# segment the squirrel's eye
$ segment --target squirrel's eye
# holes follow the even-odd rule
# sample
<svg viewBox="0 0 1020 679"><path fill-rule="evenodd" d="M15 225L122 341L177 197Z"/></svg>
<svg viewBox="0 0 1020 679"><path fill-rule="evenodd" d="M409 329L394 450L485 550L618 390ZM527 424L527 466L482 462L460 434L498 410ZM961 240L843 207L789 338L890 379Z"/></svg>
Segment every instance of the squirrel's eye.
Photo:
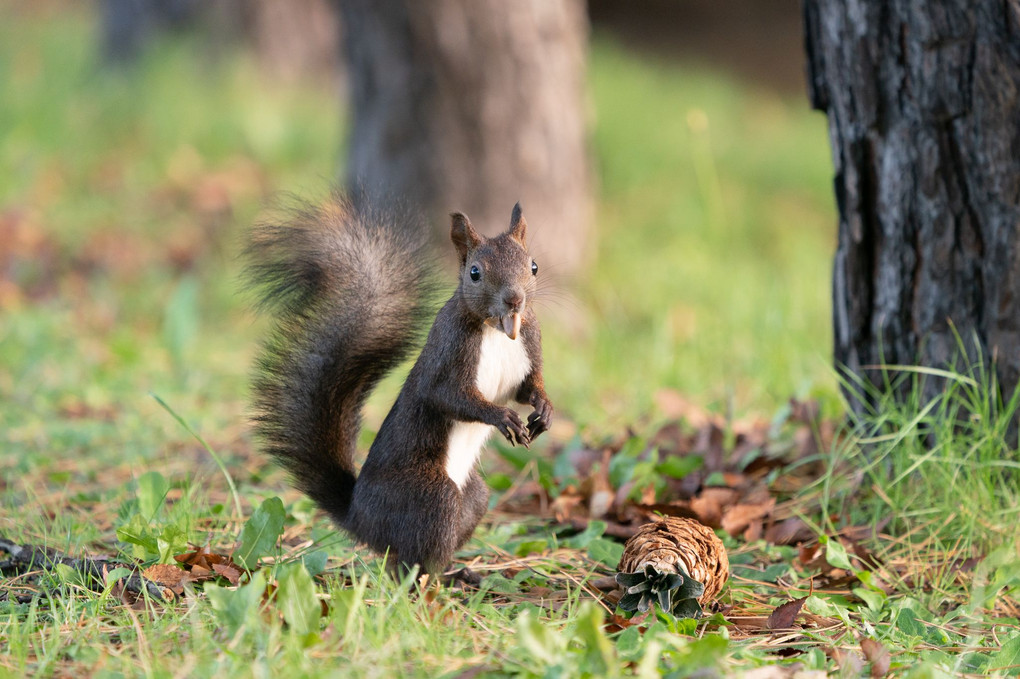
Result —
<svg viewBox="0 0 1020 679"><path fill-rule="evenodd" d="M538 271L538 267L537 263L533 260L531 264L531 271L533 275L537 275Z"/></svg>
<svg viewBox="0 0 1020 679"><path fill-rule="evenodd" d="M481 273L478 267L473 265L469 272L470 277L472 281L477 281L481 278Z"/></svg>

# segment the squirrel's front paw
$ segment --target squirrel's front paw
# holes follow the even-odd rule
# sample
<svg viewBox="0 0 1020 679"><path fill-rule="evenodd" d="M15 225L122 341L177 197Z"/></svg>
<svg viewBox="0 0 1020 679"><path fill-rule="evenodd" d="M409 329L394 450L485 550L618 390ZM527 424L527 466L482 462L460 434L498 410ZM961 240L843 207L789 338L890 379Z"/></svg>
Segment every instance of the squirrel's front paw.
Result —
<svg viewBox="0 0 1020 679"><path fill-rule="evenodd" d="M512 446L519 443L527 447L530 445L530 436L527 428L517 413L513 409L505 408L502 412L499 421L494 424L500 432L508 441Z"/></svg>
<svg viewBox="0 0 1020 679"><path fill-rule="evenodd" d="M535 392L530 399L530 403L534 407L534 411L528 417L528 427L529 439L533 440L541 433L549 429L551 422L553 410L553 406L547 397L539 392Z"/></svg>

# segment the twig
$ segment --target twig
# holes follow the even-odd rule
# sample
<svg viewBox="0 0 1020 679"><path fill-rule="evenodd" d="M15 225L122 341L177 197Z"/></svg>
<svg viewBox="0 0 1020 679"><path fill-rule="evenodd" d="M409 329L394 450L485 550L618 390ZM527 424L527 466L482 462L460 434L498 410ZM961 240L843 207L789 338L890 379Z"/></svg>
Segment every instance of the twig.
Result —
<svg viewBox="0 0 1020 679"><path fill-rule="evenodd" d="M36 569L51 571L58 565L63 565L82 575L85 586L94 591L103 591L106 585L104 569L108 570L118 567L125 567L133 572L123 580L124 588L128 591L140 594L145 591L157 601L164 601L164 597L158 585L143 578L133 566L86 557L75 558L66 556L52 549L36 545L20 545L0 536L0 552L8 553L8 558L0 562L0 572L5 573L9 571L20 572Z"/></svg>

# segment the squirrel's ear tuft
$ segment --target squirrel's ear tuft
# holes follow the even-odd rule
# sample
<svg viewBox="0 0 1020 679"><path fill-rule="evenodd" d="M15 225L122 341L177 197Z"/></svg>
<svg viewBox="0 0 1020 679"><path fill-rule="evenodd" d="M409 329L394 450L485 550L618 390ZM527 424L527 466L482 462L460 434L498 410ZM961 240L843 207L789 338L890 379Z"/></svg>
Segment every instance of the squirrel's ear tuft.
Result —
<svg viewBox="0 0 1020 679"><path fill-rule="evenodd" d="M514 205L511 217L511 221L509 231L510 235L524 245L526 236L527 223L523 215L520 201Z"/></svg>
<svg viewBox="0 0 1020 679"><path fill-rule="evenodd" d="M469 251L477 247L483 241L472 226L466 215L459 212L451 213L451 238L457 250L462 267L466 262L467 256Z"/></svg>

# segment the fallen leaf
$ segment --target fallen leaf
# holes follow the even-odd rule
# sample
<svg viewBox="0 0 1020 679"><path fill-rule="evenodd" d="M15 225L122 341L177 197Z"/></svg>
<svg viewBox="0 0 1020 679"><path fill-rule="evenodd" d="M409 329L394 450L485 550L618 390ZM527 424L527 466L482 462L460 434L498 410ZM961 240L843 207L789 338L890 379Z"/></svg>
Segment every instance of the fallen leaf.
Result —
<svg viewBox="0 0 1020 679"><path fill-rule="evenodd" d="M764 531L763 528L763 523L759 518L750 523L743 533L742 537L744 541L750 543L758 541L762 536Z"/></svg>
<svg viewBox="0 0 1020 679"><path fill-rule="evenodd" d="M208 550L208 545L205 545L192 552L177 555L173 558L184 567L191 570L197 567L209 571L214 571L213 566L217 564L237 566L230 555L212 552Z"/></svg>
<svg viewBox="0 0 1020 679"><path fill-rule="evenodd" d="M633 625L634 623L626 617L614 614L607 618L603 626L606 633L611 634L621 631Z"/></svg>
<svg viewBox="0 0 1020 679"><path fill-rule="evenodd" d="M792 517L773 524L769 526L764 535L765 540L771 544L784 545L791 545L811 540L817 537L816 533L800 517Z"/></svg>
<svg viewBox="0 0 1020 679"><path fill-rule="evenodd" d="M700 429L709 423L711 417L704 409L674 390L670 389L659 389L654 393L653 398L656 405L666 418L685 421L693 428Z"/></svg>
<svg viewBox="0 0 1020 679"><path fill-rule="evenodd" d="M610 455L610 451L606 450L603 454L602 462L593 469L592 473L582 482L581 492L588 502L588 516L592 519L605 517L609 512L614 502L615 495L608 474Z"/></svg>
<svg viewBox="0 0 1020 679"><path fill-rule="evenodd" d="M238 585L242 574L241 569L232 564L228 564L214 563L212 570L217 574L224 577L233 585Z"/></svg>
<svg viewBox="0 0 1020 679"><path fill-rule="evenodd" d="M624 539L628 539L634 535L640 527L639 523L628 525L612 521L603 521L606 525L604 536ZM569 523L576 531L583 531L589 526L589 520L585 519L571 519Z"/></svg>
<svg viewBox="0 0 1020 679"><path fill-rule="evenodd" d="M733 488L715 486L705 488L698 494L697 498L716 503L723 509L728 507L737 503L740 497L740 492Z"/></svg>
<svg viewBox="0 0 1020 679"><path fill-rule="evenodd" d="M151 581L164 588L170 589L175 595L182 595L184 590L183 583L187 577L187 573L181 568L172 564L156 564L144 570L142 574L144 578Z"/></svg>
<svg viewBox="0 0 1020 679"><path fill-rule="evenodd" d="M802 597L780 605L771 613L766 622L766 628L770 630L788 629L792 629L795 621L801 611L807 597Z"/></svg>
<svg viewBox="0 0 1020 679"><path fill-rule="evenodd" d="M805 670L798 662L791 665L771 665L750 669L740 674L745 679L825 679L829 675L823 670Z"/></svg>
<svg viewBox="0 0 1020 679"><path fill-rule="evenodd" d="M752 522L761 520L771 512L775 505L775 498L769 498L768 501L758 504L741 504L733 505L724 512L721 521L721 527L734 537L749 527Z"/></svg>
<svg viewBox="0 0 1020 679"><path fill-rule="evenodd" d="M861 641L861 649L866 659L871 663L870 676L877 679L886 676L890 669L891 657L889 650L879 642L871 638L866 638Z"/></svg>
<svg viewBox="0 0 1020 679"><path fill-rule="evenodd" d="M768 629L768 618L757 616L727 616L727 622L731 624L743 632L749 634L763 631Z"/></svg>
<svg viewBox="0 0 1020 679"><path fill-rule="evenodd" d="M819 421L821 408L819 402L814 399L804 401L794 398L789 399L790 412L789 419L793 421L805 424L813 424Z"/></svg>
<svg viewBox="0 0 1020 679"><path fill-rule="evenodd" d="M711 496L707 497L703 495L693 498L690 502L690 507L696 518L704 524L713 528L720 528L723 510L722 504L716 499Z"/></svg>
<svg viewBox="0 0 1020 679"><path fill-rule="evenodd" d="M833 647L826 650L826 654L830 656L837 664L840 670L841 676L861 676L865 660L863 656L858 652L854 650Z"/></svg>
<svg viewBox="0 0 1020 679"><path fill-rule="evenodd" d="M700 428L696 436L692 450L693 454L700 455L704 461L704 468L707 472L724 471L725 453L724 445L725 441L725 433L720 422L711 422Z"/></svg>
<svg viewBox="0 0 1020 679"><path fill-rule="evenodd" d="M873 552L859 542L848 539L855 555L866 567L872 570L876 570L882 567L883 563L881 559L876 556Z"/></svg>
<svg viewBox="0 0 1020 679"><path fill-rule="evenodd" d="M577 489L572 486L566 489L551 503L550 508L554 518L559 523L563 523L569 520L575 510L579 508L585 500L577 491Z"/></svg>
<svg viewBox="0 0 1020 679"><path fill-rule="evenodd" d="M810 570L816 568L827 570L831 568L825 558L825 549L820 543L816 542L815 543L801 546L798 551L798 560L804 569Z"/></svg>
<svg viewBox="0 0 1020 679"><path fill-rule="evenodd" d="M651 521L656 519L659 515L695 519L706 525L709 525L693 509L688 502L679 501L671 503L636 503L632 506L644 514L643 521Z"/></svg>
<svg viewBox="0 0 1020 679"><path fill-rule="evenodd" d="M615 576L601 576L593 578L588 581L588 584L601 591L611 591L616 589L618 584L616 581Z"/></svg>

